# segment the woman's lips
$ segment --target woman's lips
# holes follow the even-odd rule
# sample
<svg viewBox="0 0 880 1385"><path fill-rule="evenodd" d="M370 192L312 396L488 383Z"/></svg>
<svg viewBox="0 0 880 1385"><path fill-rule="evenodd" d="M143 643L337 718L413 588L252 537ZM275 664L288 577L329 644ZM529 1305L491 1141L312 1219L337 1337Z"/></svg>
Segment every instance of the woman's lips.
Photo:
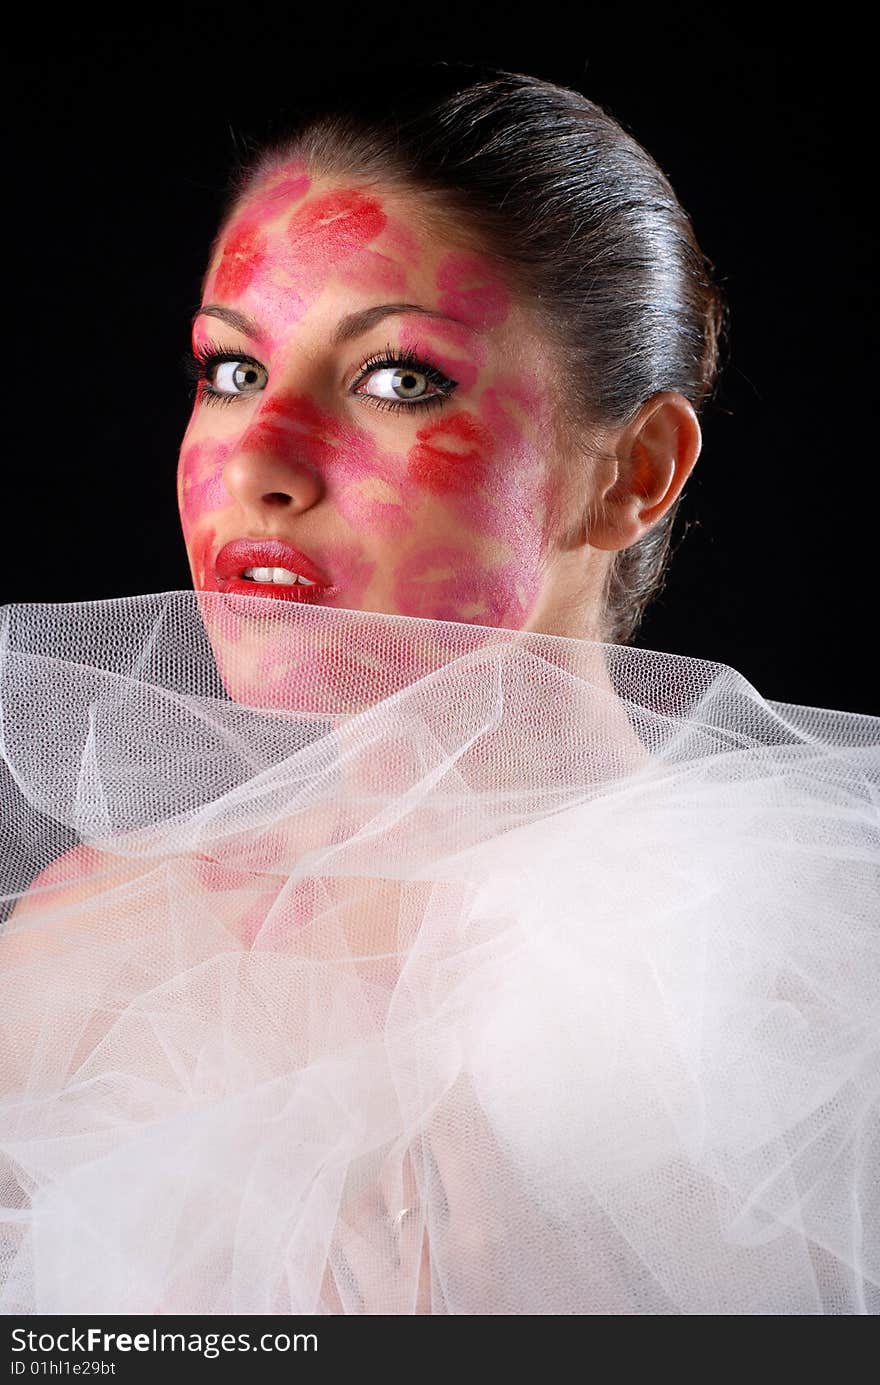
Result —
<svg viewBox="0 0 880 1385"><path fill-rule="evenodd" d="M215 573L220 590L298 602L314 602L339 591L320 569L303 553L284 540L274 539L240 539L229 542L220 549L214 561ZM288 585L255 581L242 577L245 569L281 567L304 578L313 585L294 584Z"/></svg>

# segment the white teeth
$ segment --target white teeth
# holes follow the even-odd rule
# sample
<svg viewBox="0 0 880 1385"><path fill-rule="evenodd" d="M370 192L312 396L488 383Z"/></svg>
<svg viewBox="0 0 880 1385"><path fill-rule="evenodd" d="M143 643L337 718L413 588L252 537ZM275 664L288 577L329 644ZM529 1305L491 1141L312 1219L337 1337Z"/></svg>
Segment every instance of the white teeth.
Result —
<svg viewBox="0 0 880 1385"><path fill-rule="evenodd" d="M302 584L311 586L316 584L299 575L280 567L265 568L255 567L246 569L242 574L244 578L259 582L286 585Z"/></svg>

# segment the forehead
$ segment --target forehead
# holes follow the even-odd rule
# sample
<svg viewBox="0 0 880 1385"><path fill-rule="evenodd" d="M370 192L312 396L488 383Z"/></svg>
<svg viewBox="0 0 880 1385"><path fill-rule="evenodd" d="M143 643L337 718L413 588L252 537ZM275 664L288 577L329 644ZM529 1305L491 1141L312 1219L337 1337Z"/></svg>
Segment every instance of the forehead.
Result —
<svg viewBox="0 0 880 1385"><path fill-rule="evenodd" d="M412 271L426 268L449 248L477 249L473 235L463 226L457 234L422 194L349 178L309 175L300 164L289 164L262 178L237 205L220 234L211 267L231 257L241 259L248 250L255 256L268 255L320 272L364 254L380 254L389 262Z"/></svg>
<svg viewBox="0 0 880 1385"><path fill-rule="evenodd" d="M221 233L205 277L204 298L227 303L248 299L255 308L273 306L283 311L288 321L299 319L310 304L328 288L343 289L350 295L405 297L413 291L445 299L452 316L459 310L469 324L486 328L501 325L509 316L514 297L501 269L478 245L470 228L457 229L422 194L349 178L309 175L300 164L288 164L261 179L238 204Z"/></svg>

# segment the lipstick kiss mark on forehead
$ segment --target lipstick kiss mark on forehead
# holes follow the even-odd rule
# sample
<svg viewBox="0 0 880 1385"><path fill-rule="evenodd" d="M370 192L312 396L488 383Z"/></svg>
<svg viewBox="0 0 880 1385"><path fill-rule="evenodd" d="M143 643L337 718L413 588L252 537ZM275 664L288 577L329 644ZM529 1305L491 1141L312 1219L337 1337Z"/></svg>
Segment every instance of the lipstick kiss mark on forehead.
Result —
<svg viewBox="0 0 880 1385"><path fill-rule="evenodd" d="M441 311L460 319L472 327L489 328L501 325L507 319L510 309L510 294L484 258L469 253L456 251L448 254L442 259L436 273L437 286L440 291L439 307Z"/></svg>
<svg viewBox="0 0 880 1385"><path fill-rule="evenodd" d="M278 218L293 198L300 201L308 185L304 175L279 179L247 200L236 213L219 248L219 258L211 267L204 288L205 296L234 301L247 297L275 335L283 334L284 326L299 320L323 290L328 273L345 266L364 281L364 287L377 286L396 293L403 289L403 269L366 248L384 229L387 218L378 200L354 188L333 189L313 195L285 217Z"/></svg>
<svg viewBox="0 0 880 1385"><path fill-rule="evenodd" d="M335 189L316 196L292 214L287 227L287 237L296 261L304 268L311 265L322 266L346 259L361 250L381 233L386 224L386 216L378 200L355 189Z"/></svg>
<svg viewBox="0 0 880 1385"><path fill-rule="evenodd" d="M205 287L205 297L223 299L235 299L245 294L255 280L265 272L269 261L268 237L259 225L246 222L234 223L223 243L219 260Z"/></svg>
<svg viewBox="0 0 880 1385"><path fill-rule="evenodd" d="M457 322L441 318L427 318L420 322L420 329L429 335L438 337L454 347L477 365L481 366L486 364L488 357L488 351L485 339L475 335L471 329Z"/></svg>
<svg viewBox="0 0 880 1385"><path fill-rule="evenodd" d="M476 382L478 373L477 366L472 357L476 354L465 347L463 355L450 355L447 351L437 348L430 340L436 327L453 326L458 324L438 322L426 318L419 323L419 329L403 324L400 329L400 342L402 348L410 350L420 359L426 358L457 383L459 394L467 394Z"/></svg>
<svg viewBox="0 0 880 1385"><path fill-rule="evenodd" d="M339 279L347 285L363 290L381 292L394 296L405 296L407 284L406 270L388 257L369 250L363 250L351 264L341 266L339 270Z"/></svg>
<svg viewBox="0 0 880 1385"><path fill-rule="evenodd" d="M271 219L281 214L293 204L303 198L311 186L311 180L302 163L292 162L277 169L257 185L246 198L246 214L249 219Z"/></svg>

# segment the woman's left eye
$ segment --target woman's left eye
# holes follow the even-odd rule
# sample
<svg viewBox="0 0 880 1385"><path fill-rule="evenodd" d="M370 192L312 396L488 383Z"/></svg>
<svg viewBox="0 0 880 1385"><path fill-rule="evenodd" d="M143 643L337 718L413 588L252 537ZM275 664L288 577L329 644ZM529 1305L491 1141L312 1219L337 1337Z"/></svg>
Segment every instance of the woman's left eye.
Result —
<svg viewBox="0 0 880 1385"><path fill-rule="evenodd" d="M375 389L375 397L387 399L414 399L422 397L429 392L429 382L425 373L408 368L397 367L371 371L370 383ZM363 393L372 394L373 389L365 389Z"/></svg>
<svg viewBox="0 0 880 1385"><path fill-rule="evenodd" d="M352 388L352 393L370 398L378 408L409 408L443 403L458 385L426 362L414 362L386 357L365 362L360 375Z"/></svg>

